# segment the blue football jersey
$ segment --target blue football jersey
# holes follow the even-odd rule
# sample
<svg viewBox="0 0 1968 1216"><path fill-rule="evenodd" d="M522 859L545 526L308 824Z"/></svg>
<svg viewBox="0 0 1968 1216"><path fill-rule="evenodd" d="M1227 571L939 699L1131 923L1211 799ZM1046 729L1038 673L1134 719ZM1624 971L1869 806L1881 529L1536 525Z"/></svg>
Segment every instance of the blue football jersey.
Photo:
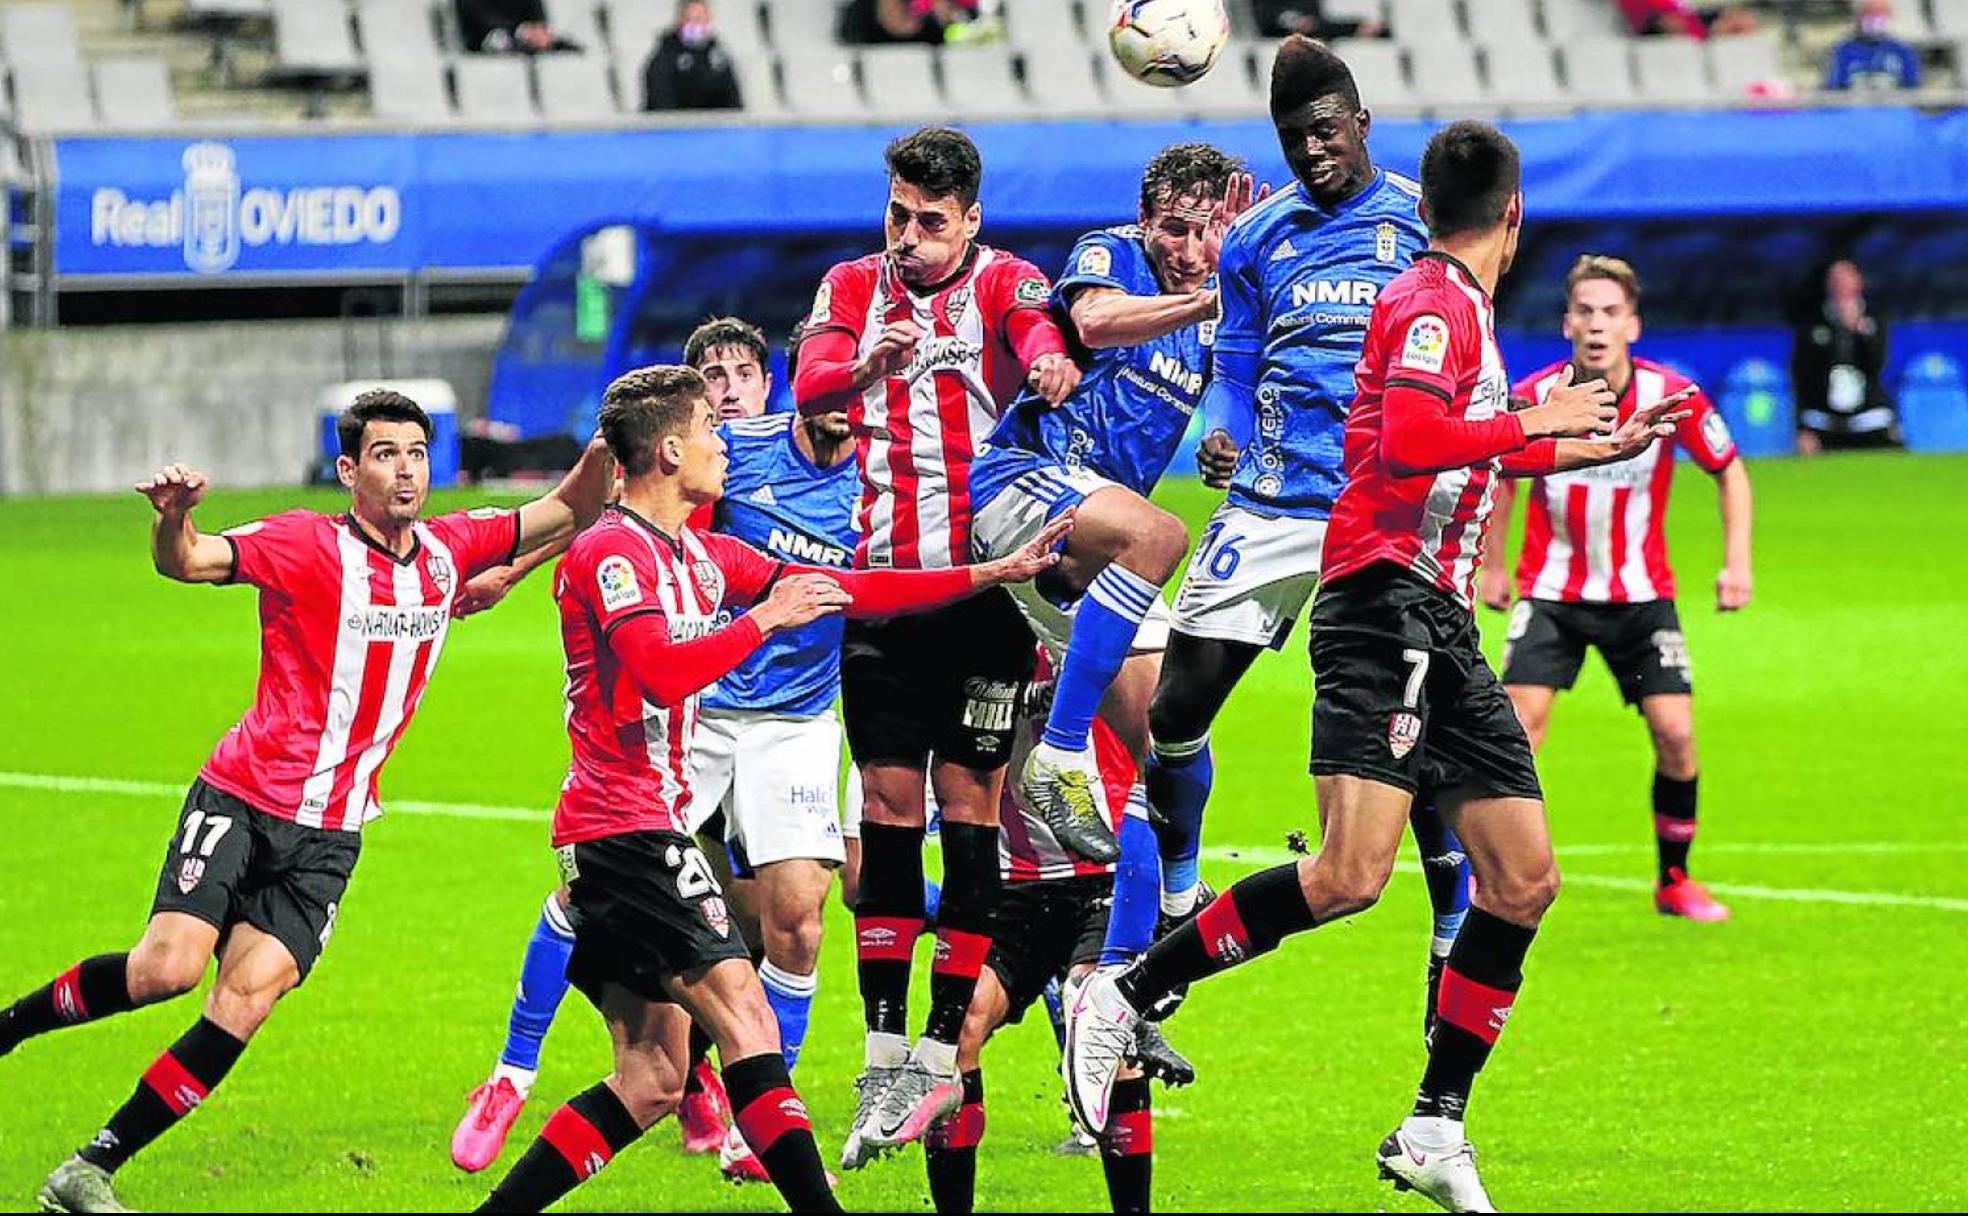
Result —
<svg viewBox="0 0 1968 1216"><path fill-rule="evenodd" d="M1378 171L1364 191L1330 210L1312 201L1298 183L1258 204L1232 224L1220 257L1222 315L1215 337L1213 378L1206 407L1209 426L1227 428L1243 445L1228 500L1262 514L1325 519L1343 486L1342 443L1345 420L1355 394L1354 375L1377 294L1427 245L1426 231L1418 216L1419 185L1397 175Z"/></svg>
<svg viewBox="0 0 1968 1216"><path fill-rule="evenodd" d="M1056 409L1026 388L995 429L989 443L1039 453L1069 468L1085 469L1146 495L1170 464L1203 393L1213 322L1195 324L1138 346L1088 350L1079 341L1070 319L1070 299L1080 289L1105 288L1143 297L1165 294L1144 247L1142 229L1132 224L1088 233L1077 243L1052 295L1052 307L1084 374L1074 393Z"/></svg>
<svg viewBox="0 0 1968 1216"><path fill-rule="evenodd" d="M848 568L858 539L853 515L861 483L854 459L823 470L811 463L794 443L793 427L800 425L796 414L776 413L727 423L720 431L728 447L729 464L723 494L715 507L712 530L743 540L773 558L808 565ZM770 637L749 659L706 691L700 704L708 709L814 716L827 712L839 691L843 617L834 615ZM720 613L719 625L728 624L734 614Z"/></svg>

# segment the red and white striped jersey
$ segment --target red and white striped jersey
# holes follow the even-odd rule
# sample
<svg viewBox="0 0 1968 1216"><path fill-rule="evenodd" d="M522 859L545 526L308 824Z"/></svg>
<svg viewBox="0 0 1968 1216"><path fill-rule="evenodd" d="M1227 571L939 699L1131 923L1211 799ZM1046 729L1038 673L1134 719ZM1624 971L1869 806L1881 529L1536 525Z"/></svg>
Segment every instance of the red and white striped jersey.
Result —
<svg viewBox="0 0 1968 1216"><path fill-rule="evenodd" d="M1007 781L1001 795L999 850L1001 878L1008 883L1036 882L1113 873L1115 866L1087 861L1061 844L1042 817L1021 807L1013 795L1011 782ZM1129 796L1139 774L1132 756L1106 722L1096 717L1092 730L1092 744L1112 818L1111 826L1118 835ZM1020 718L1012 771L1016 772L1044 726L1044 717L1027 716ZM1042 650L1038 679L1052 678Z"/></svg>
<svg viewBox="0 0 1968 1216"><path fill-rule="evenodd" d="M331 517L304 510L286 512L223 533L233 550L232 580L260 590L261 662L254 706L220 741L200 773L202 779L266 813L308 827L353 831L382 812L376 796L379 773L418 706L447 635L453 598L463 583L483 570L513 561L520 537L517 512L492 508L444 515L414 524L411 554L399 559L369 538L348 515Z"/></svg>
<svg viewBox="0 0 1968 1216"><path fill-rule="evenodd" d="M943 568L968 562L970 551L970 467L977 449L1020 390L1026 374L1008 336L1006 318L1017 309L1046 310L1051 284L1035 266L1004 252L978 244L962 272L929 294L916 294L903 283L884 254L874 254L832 267L818 290L807 326L809 334L838 329L857 339L857 357L866 355L889 323L912 319L925 333L908 368L864 389L849 411L863 483L855 521L861 536L854 568Z"/></svg>
<svg viewBox="0 0 1968 1216"><path fill-rule="evenodd" d="M690 778L692 741L698 722L698 694L669 705L651 704L609 643L609 634L624 621L646 614L659 615L672 642L685 642L713 632L722 605L751 603L770 583L782 566L732 537L684 528L674 539L621 507L612 507L575 540L556 570L554 593L560 614L567 667L566 714L572 757L553 820L552 839L556 846L637 831L688 832L693 793Z"/></svg>
<svg viewBox="0 0 1968 1216"><path fill-rule="evenodd" d="M1721 473L1738 455L1725 421L1699 390L1684 406L1692 412L1671 437L1624 461L1532 479L1525 538L1516 574L1519 597L1568 602L1629 603L1673 598L1674 586L1663 529L1678 444L1709 474ZM1636 358L1618 405L1621 419L1689 385L1691 381L1661 364ZM1567 364L1561 360L1519 381L1514 393L1542 402Z"/></svg>
<svg viewBox="0 0 1968 1216"><path fill-rule="evenodd" d="M1356 371L1356 396L1346 423L1342 455L1348 479L1333 511L1324 541L1322 579L1329 582L1380 561L1402 565L1474 610L1474 576L1480 565L1484 527L1492 507L1501 459L1431 474L1400 476L1391 471L1382 455L1383 400L1390 383L1420 388L1443 399L1450 418L1480 423L1508 409L1509 382L1495 337L1493 303L1468 268L1446 254L1427 249L1380 293Z"/></svg>

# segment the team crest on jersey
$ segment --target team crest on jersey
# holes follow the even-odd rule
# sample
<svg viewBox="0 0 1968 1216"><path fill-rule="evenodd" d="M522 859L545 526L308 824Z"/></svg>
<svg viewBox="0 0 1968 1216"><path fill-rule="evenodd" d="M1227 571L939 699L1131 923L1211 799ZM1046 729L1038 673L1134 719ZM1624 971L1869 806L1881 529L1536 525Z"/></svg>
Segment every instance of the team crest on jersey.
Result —
<svg viewBox="0 0 1968 1216"><path fill-rule="evenodd" d="M943 297L942 306L945 321L954 328L969 309L974 295L974 288L967 283L950 291Z"/></svg>
<svg viewBox="0 0 1968 1216"><path fill-rule="evenodd" d="M1398 363L1399 366L1440 373L1444 365L1448 340L1448 331L1445 321L1434 315L1426 315L1416 319L1409 328Z"/></svg>
<svg viewBox="0 0 1968 1216"><path fill-rule="evenodd" d="M1019 281L1015 290L1015 302L1024 305L1044 304L1049 293L1047 284L1043 279L1026 278Z"/></svg>
<svg viewBox="0 0 1968 1216"><path fill-rule="evenodd" d="M825 323L831 319L832 288L831 282L823 281L817 290L808 322L809 326Z"/></svg>
<svg viewBox="0 0 1968 1216"><path fill-rule="evenodd" d="M724 593L724 579L721 571L715 562L705 559L699 559L692 563L692 579L702 590L705 596L714 604L722 601Z"/></svg>
<svg viewBox="0 0 1968 1216"><path fill-rule="evenodd" d="M598 566L596 575L604 610L611 612L641 602L643 597L631 562L625 556L613 555L603 560Z"/></svg>
<svg viewBox="0 0 1968 1216"><path fill-rule="evenodd" d="M1103 246L1091 246L1082 252L1078 264L1078 274L1105 278L1110 275L1112 262L1111 251Z"/></svg>
<svg viewBox="0 0 1968 1216"><path fill-rule="evenodd" d="M441 595L449 596L453 588L454 580L454 570L449 560L441 555L433 554L426 563L429 576Z"/></svg>
<svg viewBox="0 0 1968 1216"><path fill-rule="evenodd" d="M207 863L205 859L198 857L188 857L183 860L177 876L177 884L182 894L188 894L197 887L206 871Z"/></svg>
<svg viewBox="0 0 1968 1216"><path fill-rule="evenodd" d="M1388 744L1393 757L1397 760L1404 758L1420 740L1422 725L1419 716L1405 711L1398 711L1391 716L1388 732Z"/></svg>
<svg viewBox="0 0 1968 1216"><path fill-rule="evenodd" d="M1376 228L1375 245L1375 255L1377 262L1390 263L1394 261L1397 254L1397 230L1391 222L1382 221Z"/></svg>
<svg viewBox="0 0 1968 1216"><path fill-rule="evenodd" d="M700 905L700 909L710 927L722 938L728 938L730 929L730 918L728 908L724 901L718 896L713 895L704 899Z"/></svg>

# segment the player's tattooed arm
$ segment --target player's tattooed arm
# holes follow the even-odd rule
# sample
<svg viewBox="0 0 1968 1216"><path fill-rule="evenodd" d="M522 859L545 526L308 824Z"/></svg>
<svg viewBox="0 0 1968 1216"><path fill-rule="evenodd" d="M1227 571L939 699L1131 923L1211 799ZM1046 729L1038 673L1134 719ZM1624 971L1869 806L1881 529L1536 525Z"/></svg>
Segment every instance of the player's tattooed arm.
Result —
<svg viewBox="0 0 1968 1216"><path fill-rule="evenodd" d="M153 525L151 549L155 568L165 577L188 583L219 583L232 577L234 565L233 546L222 536L201 534L189 516L192 509L202 500L210 483L204 474L181 464L172 464L133 488L148 499L158 515Z"/></svg>
<svg viewBox="0 0 1968 1216"><path fill-rule="evenodd" d="M1069 313L1083 344L1091 350L1136 346L1214 318L1217 308L1216 291L1202 288L1188 293L1142 296L1107 287L1088 287L1074 294Z"/></svg>

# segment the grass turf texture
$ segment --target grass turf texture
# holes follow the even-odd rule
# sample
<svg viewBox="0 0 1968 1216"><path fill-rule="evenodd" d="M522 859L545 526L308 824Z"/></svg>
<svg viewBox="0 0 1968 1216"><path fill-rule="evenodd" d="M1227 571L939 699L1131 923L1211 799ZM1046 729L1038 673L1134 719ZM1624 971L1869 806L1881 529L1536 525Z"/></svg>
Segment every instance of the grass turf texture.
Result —
<svg viewBox="0 0 1968 1216"><path fill-rule="evenodd" d="M1643 731L1595 660L1576 693L1560 699L1543 765L1567 887L1531 956L1525 996L1475 1097L1471 1126L1493 1195L1509 1209L1960 1209L1968 1199L1953 1150L1968 1049L1968 773L1962 762L1968 596L1944 545L1968 481L1968 459L1880 457L1758 464L1757 600L1735 618L1711 610L1720 531L1706 478L1684 469L1671 524L1697 681L1704 829L1693 858L1704 880L1805 895L1727 895L1736 919L1720 927L1665 921L1651 911L1650 763ZM548 1042L540 1084L501 1162L479 1178L455 1172L445 1151L464 1096L494 1061L525 935L553 878L543 824L398 813L375 825L323 967L281 1007L212 1102L119 1175L125 1200L156 1210L462 1210L473 1206L560 1101L606 1071L606 1039L595 1013L572 994ZM1426 899L1412 872L1397 875L1378 909L1296 940L1233 976L1201 985L1170 1033L1203 1072L1199 1086L1159 1097L1155 1196L1165 1209L1427 1210L1375 1182L1371 1150L1405 1112L1417 1074ZM7 696L0 700L0 770L183 785L249 700L256 660L253 593L169 585L148 570L145 503L127 497L0 503ZM565 764L559 649L544 576L490 615L457 626L422 712L385 776L384 798L548 808ZM135 941L177 807L175 797L26 789L0 782L0 1001L39 985L80 957ZM198 1016L190 999L32 1042L0 1063L0 1206L26 1207L47 1171L96 1130L154 1056ZM1218 887L1280 853L1286 831L1316 827L1305 763L1308 684L1301 629L1283 654L1260 661L1216 729L1219 783L1207 833ZM999 1210L1105 1210L1099 1164L1049 1154L1066 1130L1050 1034L1037 1011L987 1052L990 1125L980 1164L979 1206ZM818 1003L798 1077L829 1159L845 1134L860 1057L859 1011L845 913L831 900ZM731 1189L664 1124L566 1205L583 1210L778 1209L769 1188ZM919 1151L846 1177L840 1193L849 1209L925 1210ZM286 493L216 495L199 517L214 528L295 503ZM1194 525L1213 499L1191 483L1164 495ZM1873 906L1812 897L1809 892L1890 893L1928 902Z"/></svg>

